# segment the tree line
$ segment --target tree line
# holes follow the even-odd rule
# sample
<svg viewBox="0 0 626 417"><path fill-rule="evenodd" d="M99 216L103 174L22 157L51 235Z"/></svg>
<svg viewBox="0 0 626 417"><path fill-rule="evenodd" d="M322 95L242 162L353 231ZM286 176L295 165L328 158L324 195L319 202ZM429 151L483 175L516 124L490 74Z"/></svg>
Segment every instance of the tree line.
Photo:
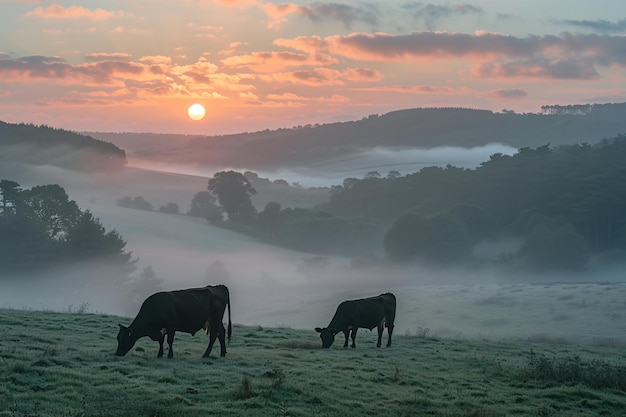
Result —
<svg viewBox="0 0 626 417"><path fill-rule="evenodd" d="M12 124L0 121L0 161L21 162L35 165L46 164L77 170L88 171L115 170L125 166L127 162L125 151L111 143L99 140L92 137L69 131L46 126L22 123Z"/></svg>
<svg viewBox="0 0 626 417"><path fill-rule="evenodd" d="M552 147L522 148L514 155L494 154L475 169L431 166L404 176L392 171L385 177L374 171L361 178L346 178L342 184L330 188L328 202L310 208L284 207L271 200L259 211L250 199L258 193L249 180L255 178L232 170L219 172L207 181L207 189L196 193L186 214L206 218L210 224L235 230L275 245L326 255L342 255L374 262L450 264L462 265L490 262L514 268L577 270L585 268L590 258L620 259L626 249L626 154L626 134L593 145L585 144ZM5 272L53 266L68 262L107 258L121 269L133 270L135 261L118 231L107 232L90 211L82 211L59 185L46 185L23 190L17 182L3 179L0 183L0 237L0 264ZM477 257L476 247L483 242L498 242L514 238L519 244L512 249L498 251L493 259ZM151 210L151 205L142 198L125 198L117 204ZM178 207L168 203L161 211L178 213Z"/></svg>
<svg viewBox="0 0 626 417"><path fill-rule="evenodd" d="M342 184L331 188L329 201L314 208L283 208L277 203L269 202L261 212L255 209L249 198L256 192L244 175L234 171L219 172L208 182L208 192L218 200L212 209L211 223L228 227L256 236L267 242L295 249L320 253L356 256L383 252L385 261L399 263L416 261L440 264L486 262L475 257L475 246L482 242L496 242L505 238L517 238L520 244L513 250L500 252L490 261L515 268L579 270L585 267L592 256L618 258L626 249L626 137L622 135L593 145L584 144L553 147L522 148L514 155L493 154L476 169L431 166L405 176L390 173L386 178L374 171L361 179L347 177Z"/></svg>

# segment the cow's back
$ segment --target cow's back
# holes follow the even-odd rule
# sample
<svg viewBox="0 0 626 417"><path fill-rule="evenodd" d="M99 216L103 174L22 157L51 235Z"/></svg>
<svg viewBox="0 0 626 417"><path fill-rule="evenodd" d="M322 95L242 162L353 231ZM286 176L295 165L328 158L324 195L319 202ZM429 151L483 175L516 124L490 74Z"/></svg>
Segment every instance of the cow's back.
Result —
<svg viewBox="0 0 626 417"><path fill-rule="evenodd" d="M378 326L385 317L386 308L383 299L379 296L375 297L353 300L348 300L341 303L338 307L334 317L328 327L340 330L345 330L349 328L364 328L371 329Z"/></svg>
<svg viewBox="0 0 626 417"><path fill-rule="evenodd" d="M147 298L142 305L138 314L131 327L148 328L168 328L189 333L194 333L204 326L210 313L211 305L210 300L211 292L202 288L155 293Z"/></svg>

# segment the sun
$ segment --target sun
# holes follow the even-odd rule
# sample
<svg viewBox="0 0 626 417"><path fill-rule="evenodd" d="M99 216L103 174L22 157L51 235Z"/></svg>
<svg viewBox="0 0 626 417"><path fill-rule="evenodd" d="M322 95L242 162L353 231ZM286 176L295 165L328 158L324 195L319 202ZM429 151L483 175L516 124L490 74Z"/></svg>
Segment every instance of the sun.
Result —
<svg viewBox="0 0 626 417"><path fill-rule="evenodd" d="M197 104L192 104L188 109L188 116L193 120L201 120L205 117L206 113L206 111L203 105L196 103Z"/></svg>

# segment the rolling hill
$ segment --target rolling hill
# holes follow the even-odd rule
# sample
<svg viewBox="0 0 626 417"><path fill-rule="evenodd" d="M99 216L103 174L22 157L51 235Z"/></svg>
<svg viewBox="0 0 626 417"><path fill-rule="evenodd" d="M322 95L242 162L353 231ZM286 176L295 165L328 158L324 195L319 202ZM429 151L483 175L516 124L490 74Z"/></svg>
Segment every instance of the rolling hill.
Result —
<svg viewBox="0 0 626 417"><path fill-rule="evenodd" d="M180 164L260 170L317 165L375 148L410 148L429 149L447 146L467 149L496 143L516 148L585 143L592 143L626 132L626 103L616 104L572 106L544 106L544 114L518 114L510 112L495 113L491 111L456 108L425 108L400 110L381 115L373 115L358 121L305 126L219 136L158 135L147 133L141 134L89 132L94 137L109 141L127 150L131 158L175 165Z"/></svg>

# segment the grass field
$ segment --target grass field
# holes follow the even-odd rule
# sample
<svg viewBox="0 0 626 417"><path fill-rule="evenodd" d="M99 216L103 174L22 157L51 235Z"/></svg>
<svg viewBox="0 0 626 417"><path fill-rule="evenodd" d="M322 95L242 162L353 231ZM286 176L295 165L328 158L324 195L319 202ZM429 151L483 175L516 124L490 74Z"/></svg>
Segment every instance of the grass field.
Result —
<svg viewBox="0 0 626 417"><path fill-rule="evenodd" d="M361 330L357 339L357 349L343 349L338 342L329 350L321 350L318 335L313 331L235 325L226 358L218 358L216 349L210 359L200 359L207 342L207 335L176 334L174 359L155 359L158 343L142 338L126 357L115 357L117 322L128 324L129 319L115 316L23 310L0 310L0 416L22 417L47 416L359 416L367 415L386 416L623 416L626 408L626 350L615 348L431 338L426 335L395 335L392 348L375 348L376 334Z"/></svg>

